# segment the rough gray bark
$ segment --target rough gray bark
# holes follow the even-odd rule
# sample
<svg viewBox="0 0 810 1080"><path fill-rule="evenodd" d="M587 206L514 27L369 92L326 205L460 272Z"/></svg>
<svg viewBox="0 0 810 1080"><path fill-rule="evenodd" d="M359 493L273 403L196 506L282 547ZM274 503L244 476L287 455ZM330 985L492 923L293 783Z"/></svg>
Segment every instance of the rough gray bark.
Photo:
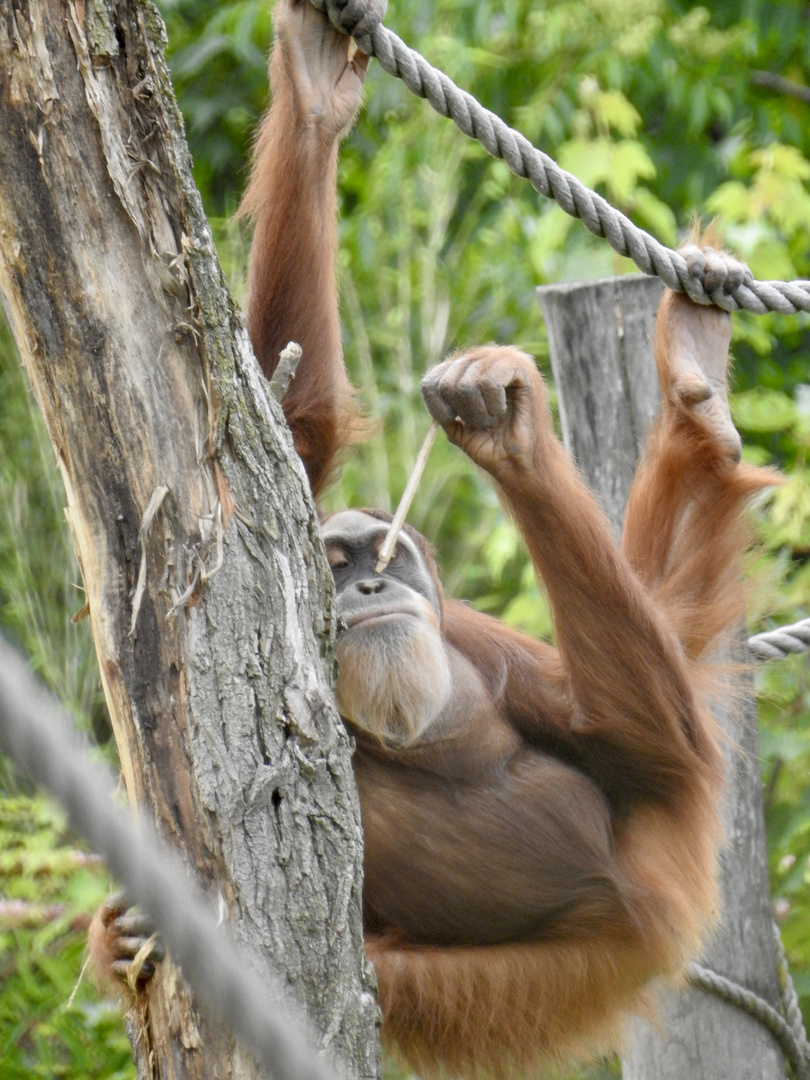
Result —
<svg viewBox="0 0 810 1080"><path fill-rule="evenodd" d="M67 511L85 584L100 668L131 805L144 808L182 850L259 970L277 972L349 1078L377 1076L376 1005L363 955L360 903L362 844L348 739L334 710L327 669L332 667L331 585L307 483L277 405L267 390L225 286L190 171L190 162L163 59L163 27L153 7L142 0L18 0L0 6L0 288L30 380L45 417L66 487ZM168 963L128 1016L140 1078L254 1077L230 1037L196 1012L177 971Z"/></svg>
<svg viewBox="0 0 810 1080"><path fill-rule="evenodd" d="M565 442L590 486L598 493L618 538L638 454L660 399L652 349L656 309L663 289L658 280L627 276L579 285L548 286L537 290L547 327ZM720 924L705 948L703 963L757 993L778 1008L779 993L772 933L755 707L749 679L738 690L740 707L735 716L718 709L717 718L730 739L727 754L728 788L723 814L727 840L721 859L723 910ZM664 991L658 1027L637 1020L622 1066L625 1080L775 1080L786 1075L783 1055L765 1028L737 1008L692 988Z"/></svg>

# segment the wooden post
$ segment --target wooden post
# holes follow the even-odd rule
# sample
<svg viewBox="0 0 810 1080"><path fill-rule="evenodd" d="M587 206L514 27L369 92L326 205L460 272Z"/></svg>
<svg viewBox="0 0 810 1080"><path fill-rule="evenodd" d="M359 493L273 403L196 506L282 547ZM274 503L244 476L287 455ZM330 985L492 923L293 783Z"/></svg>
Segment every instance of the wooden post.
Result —
<svg viewBox="0 0 810 1080"><path fill-rule="evenodd" d="M546 323L565 444L590 486L597 493L618 537L637 459L660 398L652 349L655 315L663 287L656 279L633 276L577 284L542 287L537 293ZM749 677L735 717L723 709L715 715L730 739L727 753L728 789L723 812L727 841L721 857L723 910L719 926L704 949L703 963L778 1006L779 996L770 906L755 706ZM693 988L664 989L658 1026L634 1020L623 1063L624 1080L777 1080L786 1076L783 1054L765 1028L742 1010Z"/></svg>

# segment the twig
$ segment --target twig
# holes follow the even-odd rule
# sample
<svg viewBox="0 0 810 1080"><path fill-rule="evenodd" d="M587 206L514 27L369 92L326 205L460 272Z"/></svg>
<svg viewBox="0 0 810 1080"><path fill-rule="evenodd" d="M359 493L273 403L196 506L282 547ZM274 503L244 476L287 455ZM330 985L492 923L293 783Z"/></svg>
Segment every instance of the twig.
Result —
<svg viewBox="0 0 810 1080"><path fill-rule="evenodd" d="M380 550L375 572L380 573L386 568L391 558L403 524L411 504L423 472L439 426L437 421L433 419L418 454L410 476L384 541Z"/></svg>
<svg viewBox="0 0 810 1080"><path fill-rule="evenodd" d="M279 403L282 402L296 373L297 368L302 356L301 346L291 340L280 354L279 362L270 380L270 391Z"/></svg>
<svg viewBox="0 0 810 1080"><path fill-rule="evenodd" d="M153 948L159 939L158 932L153 932L140 948L127 968L126 981L131 991L135 993L137 989L137 983L143 969L144 965L149 958Z"/></svg>
<svg viewBox="0 0 810 1080"><path fill-rule="evenodd" d="M751 80L754 84L800 100L810 104L810 87L802 85L770 71L754 70L751 75Z"/></svg>

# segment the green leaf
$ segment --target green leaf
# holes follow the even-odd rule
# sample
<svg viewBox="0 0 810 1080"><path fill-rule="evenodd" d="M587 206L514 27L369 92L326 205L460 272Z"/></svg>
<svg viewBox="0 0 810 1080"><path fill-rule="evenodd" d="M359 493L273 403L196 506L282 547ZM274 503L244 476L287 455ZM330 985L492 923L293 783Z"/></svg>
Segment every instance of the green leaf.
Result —
<svg viewBox="0 0 810 1080"><path fill-rule="evenodd" d="M589 104L596 119L619 134L626 137L634 135L639 129L641 122L641 117L637 110L620 90L605 90L599 92Z"/></svg>
<svg viewBox="0 0 810 1080"><path fill-rule="evenodd" d="M787 477L784 483L773 492L770 507L770 519L773 532L773 542L785 544L796 550L805 551L810 547L810 476L804 469L796 471Z"/></svg>
<svg viewBox="0 0 810 1080"><path fill-rule="evenodd" d="M785 242L776 237L767 237L758 242L755 247L746 254L747 262L755 277L765 280L779 280L788 281L796 278L796 268L793 262L788 248Z"/></svg>
<svg viewBox="0 0 810 1080"><path fill-rule="evenodd" d="M588 187L594 187L608 180L612 173L612 163L613 149L611 140L600 137L592 140L581 138L571 139L560 148L558 158L560 166L573 174Z"/></svg>
<svg viewBox="0 0 810 1080"><path fill-rule="evenodd" d="M752 151L750 158L753 165L759 170L765 173L773 173L788 180L810 180L810 163L797 147L775 142L764 148Z"/></svg>
<svg viewBox="0 0 810 1080"><path fill-rule="evenodd" d="M551 614L547 600L542 596L533 584L527 592L522 592L507 606L502 615L502 619L506 624L540 639L547 639L551 636L552 628Z"/></svg>
<svg viewBox="0 0 810 1080"><path fill-rule="evenodd" d="M647 188L640 187L633 193L632 208L635 220L654 235L660 242L673 247L677 244L678 237L677 224L675 214L669 206L658 198Z"/></svg>
<svg viewBox="0 0 810 1080"><path fill-rule="evenodd" d="M637 190L639 179L653 179L656 174L655 167L646 150L639 142L632 140L624 140L613 145L610 161L610 174L607 180L607 188L612 198L620 205L626 205Z"/></svg>
<svg viewBox="0 0 810 1080"><path fill-rule="evenodd" d="M733 393L730 398L731 409L735 424L749 432L778 432L787 431L796 422L798 415L795 403L788 395L781 391L760 388Z"/></svg>
<svg viewBox="0 0 810 1080"><path fill-rule="evenodd" d="M752 211L752 198L750 190L740 181L729 181L720 185L706 200L706 207L709 213L730 222L744 222L750 218Z"/></svg>

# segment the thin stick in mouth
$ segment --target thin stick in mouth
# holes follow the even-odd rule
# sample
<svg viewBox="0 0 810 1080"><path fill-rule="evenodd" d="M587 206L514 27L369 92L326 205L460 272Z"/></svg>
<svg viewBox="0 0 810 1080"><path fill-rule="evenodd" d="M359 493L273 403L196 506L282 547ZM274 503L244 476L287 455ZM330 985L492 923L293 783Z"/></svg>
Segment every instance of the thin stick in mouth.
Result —
<svg viewBox="0 0 810 1080"><path fill-rule="evenodd" d="M411 473L388 531L379 552L375 573L381 573L387 566L393 554L398 538L422 475L439 426L438 422L433 419L418 454Z"/></svg>

